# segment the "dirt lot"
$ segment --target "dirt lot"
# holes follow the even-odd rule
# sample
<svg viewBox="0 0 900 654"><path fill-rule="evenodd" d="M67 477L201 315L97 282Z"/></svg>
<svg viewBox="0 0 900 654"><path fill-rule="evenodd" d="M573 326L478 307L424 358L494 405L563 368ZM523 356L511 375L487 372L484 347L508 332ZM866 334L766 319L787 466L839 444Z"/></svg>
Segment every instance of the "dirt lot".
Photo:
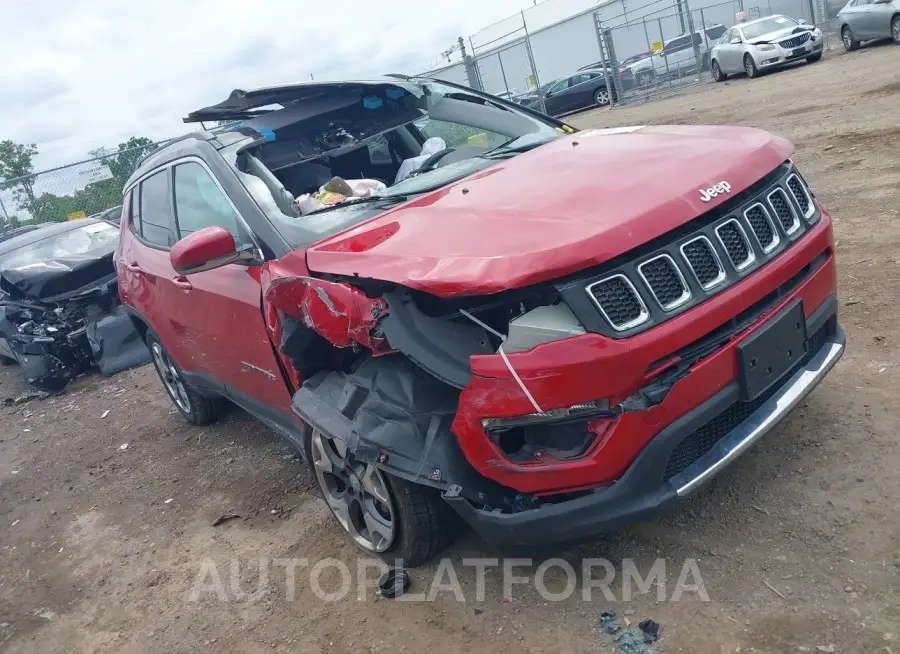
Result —
<svg viewBox="0 0 900 654"><path fill-rule="evenodd" d="M900 120L900 48L883 45L749 81L742 78L689 95L636 107L581 115L571 120L580 127L654 123L733 123L765 127L797 142L796 160L835 219L838 242L842 323L849 335L849 351L833 374L779 429L679 511L562 554L578 568L583 557L607 557L615 566L630 558L645 573L657 557L667 558L668 598L685 559L696 558L710 602L688 591L679 602L657 602L656 587L627 601L581 600L580 592L557 604L541 599L533 587L519 586L505 602L498 569L488 575L484 602L475 602L473 568L457 568L467 602L445 591L432 602L401 604L367 594L358 602L356 586L342 601L319 602L299 569L294 600L288 599L284 567L271 567L268 591L254 600L237 596L255 589L258 559L338 557L355 570L357 553L331 521L304 466L265 428L238 410L212 428L188 428L175 413L151 368L78 381L62 396L0 409L0 650L11 652L373 652L377 651L612 652L612 640L596 629L598 613L611 606L636 620L649 616L663 624L658 652L900 652L900 451L897 434L900 363L897 299L900 295ZM225 586L226 602L209 591L190 601L204 561L214 562ZM448 554L453 562L485 552L473 534L464 534ZM0 370L0 397L14 397L25 389L14 368ZM435 568L413 571L414 589L428 590ZM242 517L213 528L213 520L230 511ZM624 592L618 575L611 587L618 600ZM322 585L334 590L334 579L325 574ZM232 582L231 560L242 566Z"/></svg>

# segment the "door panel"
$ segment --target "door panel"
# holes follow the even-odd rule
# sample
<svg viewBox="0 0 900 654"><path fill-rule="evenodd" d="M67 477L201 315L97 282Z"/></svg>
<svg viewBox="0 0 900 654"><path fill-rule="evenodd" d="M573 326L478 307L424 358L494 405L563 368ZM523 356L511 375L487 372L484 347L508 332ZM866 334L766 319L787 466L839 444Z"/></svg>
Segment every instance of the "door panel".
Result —
<svg viewBox="0 0 900 654"><path fill-rule="evenodd" d="M892 16L896 10L894 4L888 3L874 4L868 5L868 19L872 35L878 38L886 38L891 36L890 24Z"/></svg>
<svg viewBox="0 0 900 654"><path fill-rule="evenodd" d="M263 318L259 265L230 264L219 268L182 277L172 270L172 283L181 295L177 301L173 327L187 346L191 363L195 370L203 371L225 384L227 391L246 396L257 402L291 415L291 396L275 357ZM211 226L221 226L231 233L237 247L255 247L249 230L240 218L233 204L205 166L194 160L178 163L173 167L175 216L180 236Z"/></svg>

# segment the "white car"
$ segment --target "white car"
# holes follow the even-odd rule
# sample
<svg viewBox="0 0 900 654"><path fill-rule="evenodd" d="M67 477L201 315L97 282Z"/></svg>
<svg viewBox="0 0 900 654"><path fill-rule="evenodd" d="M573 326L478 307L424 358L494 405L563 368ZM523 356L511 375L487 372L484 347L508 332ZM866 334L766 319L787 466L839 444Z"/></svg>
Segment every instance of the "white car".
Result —
<svg viewBox="0 0 900 654"><path fill-rule="evenodd" d="M629 66L634 76L637 86L647 86L655 79L664 79L696 72L697 68L697 62L690 34L683 34L664 42L662 50L657 53L635 62ZM726 30L725 25L715 24L694 32L694 41L697 45L701 59L701 68L706 68L709 61L709 51Z"/></svg>
<svg viewBox="0 0 900 654"><path fill-rule="evenodd" d="M772 15L767 17L736 25L725 32L711 52L711 75L716 82L724 81L730 74L745 73L751 78L757 77L760 72L804 59L810 64L822 58L824 42L822 33L819 29L784 15Z"/></svg>

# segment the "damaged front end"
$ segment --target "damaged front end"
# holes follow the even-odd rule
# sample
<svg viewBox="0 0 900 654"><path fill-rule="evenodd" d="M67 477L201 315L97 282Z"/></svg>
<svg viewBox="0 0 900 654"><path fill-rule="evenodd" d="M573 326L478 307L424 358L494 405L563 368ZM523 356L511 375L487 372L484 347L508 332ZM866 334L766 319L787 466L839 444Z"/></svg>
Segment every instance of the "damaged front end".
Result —
<svg viewBox="0 0 900 654"><path fill-rule="evenodd" d="M478 297L443 298L374 280L279 276L285 269L270 268L264 276L264 301L272 335L287 368L295 372L298 389L293 398L293 411L312 428L342 442L356 459L376 465L395 476L450 492L483 509L517 512L569 497L571 489L560 467L588 465L588 456L604 445L624 414L647 412L662 402L676 382L686 374L687 364L667 366L634 380L613 371L622 359L595 368L594 380L584 379L584 369L558 377L559 387L550 392L542 380L555 376L554 363L569 365L568 358L588 341L592 343L580 356L599 358L596 344L551 284ZM530 357L519 373L518 358L564 342L563 359L555 361L551 349L544 355L544 371L535 371ZM594 486L613 478L619 469L601 467Z"/></svg>
<svg viewBox="0 0 900 654"><path fill-rule="evenodd" d="M6 359L19 364L26 379L32 385L49 390L60 390L75 377L96 367L108 375L149 361L149 353L128 315L120 305L112 259L118 236L118 228L104 222L92 221L64 231L50 228L51 234L39 240L30 235L26 243L9 242L13 248L0 255L0 351Z"/></svg>

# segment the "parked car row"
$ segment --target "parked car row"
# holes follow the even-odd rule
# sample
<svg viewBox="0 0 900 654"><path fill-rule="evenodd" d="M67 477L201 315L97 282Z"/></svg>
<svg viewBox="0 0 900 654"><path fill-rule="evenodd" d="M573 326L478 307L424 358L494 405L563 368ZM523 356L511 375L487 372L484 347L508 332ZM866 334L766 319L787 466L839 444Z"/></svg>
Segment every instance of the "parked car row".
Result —
<svg viewBox="0 0 900 654"><path fill-rule="evenodd" d="M115 259L120 299L151 354L162 385L183 418L196 426L215 421L227 399L254 414L302 453L337 524L363 550L411 565L424 564L449 543L460 518L493 544L557 546L648 517L677 503L714 477L802 402L842 355L845 339L837 319L836 270L832 221L791 159L793 146L782 138L748 127L652 126L581 131L529 108L464 87L431 79L394 76L369 82L310 83L232 92L223 102L191 112L185 122L228 121L229 129L193 132L149 154L126 183Z"/></svg>
<svg viewBox="0 0 900 654"><path fill-rule="evenodd" d="M516 95L508 92L506 98L529 108L542 109L551 116L560 116L586 108L607 106L618 91L627 92L634 88L645 88L660 82L696 73L700 70L709 70L714 81L720 82L735 74L744 74L754 79L763 72L801 61L813 63L821 59L824 52L824 36L820 29L788 16L777 14L739 23L730 28L716 24L666 40L659 51L630 56L611 69L598 62L584 66L571 75L544 83L541 87ZM900 45L900 0L850 0L838 14L842 43L847 51L856 50L863 41L890 38Z"/></svg>

